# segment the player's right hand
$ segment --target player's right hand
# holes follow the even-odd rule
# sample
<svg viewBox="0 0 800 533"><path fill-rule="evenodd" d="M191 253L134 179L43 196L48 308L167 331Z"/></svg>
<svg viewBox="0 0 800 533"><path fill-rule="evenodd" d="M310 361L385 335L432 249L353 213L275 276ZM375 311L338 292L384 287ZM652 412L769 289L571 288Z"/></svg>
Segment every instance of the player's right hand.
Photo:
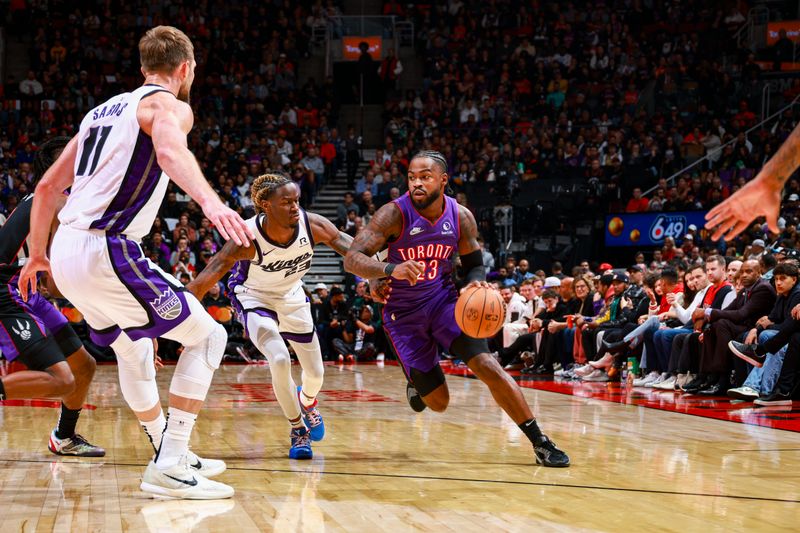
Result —
<svg viewBox="0 0 800 533"><path fill-rule="evenodd" d="M18 289L23 300L27 302L30 294L35 294L37 291L37 272L50 272L50 264L47 257L42 256L41 258L33 257L28 258L19 275Z"/></svg>
<svg viewBox="0 0 800 533"><path fill-rule="evenodd" d="M232 239L237 245L247 247L255 237L242 218L234 211L220 201L218 202L213 202L211 206L204 208L204 213L209 220L220 233L222 237L226 240Z"/></svg>
<svg viewBox="0 0 800 533"><path fill-rule="evenodd" d="M413 260L409 260L396 266L392 272L391 277L395 279L404 280L408 281L412 286L416 284L420 276L424 271L423 263Z"/></svg>

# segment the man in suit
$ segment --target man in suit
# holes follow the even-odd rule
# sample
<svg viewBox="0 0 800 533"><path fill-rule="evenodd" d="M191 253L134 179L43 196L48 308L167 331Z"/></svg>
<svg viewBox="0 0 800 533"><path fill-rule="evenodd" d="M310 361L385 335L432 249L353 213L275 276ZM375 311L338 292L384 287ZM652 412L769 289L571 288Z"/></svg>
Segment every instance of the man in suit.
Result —
<svg viewBox="0 0 800 533"><path fill-rule="evenodd" d="M724 310L710 308L694 310L692 317L694 321L705 319L710 325L703 335L703 350L700 363L700 372L695 380L683 389L687 392L692 392L708 395L725 394L730 387L730 373L732 366L732 357L728 347L729 341L738 339L754 327L758 319L768 314L775 304L776 292L770 283L761 279L760 263L756 260L748 260L743 263L740 272L742 288L734 301Z"/></svg>

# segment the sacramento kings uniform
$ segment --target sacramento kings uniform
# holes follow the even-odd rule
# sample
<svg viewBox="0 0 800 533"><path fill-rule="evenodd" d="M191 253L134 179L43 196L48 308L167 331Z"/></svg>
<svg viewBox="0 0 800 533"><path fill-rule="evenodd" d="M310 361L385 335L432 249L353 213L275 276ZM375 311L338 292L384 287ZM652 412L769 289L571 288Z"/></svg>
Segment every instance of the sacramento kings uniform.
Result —
<svg viewBox="0 0 800 533"><path fill-rule="evenodd" d="M23 301L17 287L19 274L27 255L27 240L30 228L30 213L33 201L33 195L27 195L12 213L7 221L0 229L0 325L0 349L7 360L12 361L18 358L32 370L43 370L77 351L82 344L64 316L38 292L30 296L27 302Z"/></svg>
<svg viewBox="0 0 800 533"><path fill-rule="evenodd" d="M109 345L124 331L131 340L161 336L183 323L190 314L190 306L201 311L203 306L187 297L181 284L145 257L138 242L149 233L163 199L169 180L158 165L152 139L139 126L136 113L141 100L166 89L156 85L144 85L136 90L116 96L92 110L83 118L78 136L79 146L74 169L74 181L68 201L58 216L61 224L51 248L52 272L59 289L83 314L90 327L92 339L98 344Z"/></svg>
<svg viewBox="0 0 800 533"><path fill-rule="evenodd" d="M441 217L433 224L414 209L410 195L406 194L393 201L403 215L403 227L400 237L388 243L388 263L399 264L411 259L425 263L425 269L414 286L404 280L391 279L391 291L384 309L385 329L403 365L427 373L438 364L440 347L448 349L461 332L454 319L454 310L458 294L451 277L453 254L457 252L460 233L458 203L452 198L445 196L445 208Z"/></svg>
<svg viewBox="0 0 800 533"><path fill-rule="evenodd" d="M254 241L256 254L253 260L236 262L228 281L229 292L240 323L247 329L247 314L252 313L271 318L277 322L281 334L285 339L305 343L311 342L314 332L314 326L309 302L303 290L302 277L310 270L313 254L314 241L306 212L301 209L301 220L294 238L290 243L283 245L271 241L263 229L265 213L261 213L245 222L257 237Z"/></svg>

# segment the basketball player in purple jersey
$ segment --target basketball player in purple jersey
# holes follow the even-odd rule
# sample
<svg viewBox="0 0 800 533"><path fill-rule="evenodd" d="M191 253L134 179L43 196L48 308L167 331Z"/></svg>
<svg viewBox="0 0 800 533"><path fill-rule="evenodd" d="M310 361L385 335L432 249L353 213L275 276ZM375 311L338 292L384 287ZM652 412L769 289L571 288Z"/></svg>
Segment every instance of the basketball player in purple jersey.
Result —
<svg viewBox="0 0 800 533"><path fill-rule="evenodd" d="M439 361L440 348L465 361L469 368L487 385L495 400L532 442L537 463L554 467L569 467L569 457L541 432L517 384L490 354L486 340L469 337L456 325L454 314L458 293L452 279L452 260L455 253L459 253L469 286L487 286L474 216L444 193L448 179L446 159L439 152L423 151L413 156L408 171L408 193L379 209L368 225L355 238L345 259L345 269L367 279L391 278L384 292L386 301L384 312L385 330L399 358L408 380L407 391L412 408L419 411L427 406L438 412L445 411L449 402L449 391ZM388 245L387 263L372 257Z"/></svg>

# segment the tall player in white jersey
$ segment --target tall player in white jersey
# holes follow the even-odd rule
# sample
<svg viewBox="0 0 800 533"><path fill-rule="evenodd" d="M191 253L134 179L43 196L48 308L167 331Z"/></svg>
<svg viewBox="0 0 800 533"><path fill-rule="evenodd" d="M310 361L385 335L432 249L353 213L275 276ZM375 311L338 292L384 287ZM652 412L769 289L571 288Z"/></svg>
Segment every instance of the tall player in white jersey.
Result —
<svg viewBox="0 0 800 533"><path fill-rule="evenodd" d="M206 478L226 470L223 461L199 459L187 449L191 432L228 339L225 330L209 316L194 296L184 291L179 282L144 257L139 242L150 231L170 178L196 201L224 237L246 247L253 236L240 216L223 204L204 177L185 140L193 125L193 113L188 103L195 65L193 44L183 32L171 27L159 26L148 31L138 44L145 84L132 92L117 95L86 114L77 133L37 186L31 217L30 258L20 275L19 290L26 299L29 285L34 292L36 272L50 270L61 291L85 317L95 342L112 346L117 356L121 391L150 437L157 452L143 474L142 491L179 498L208 499L232 497L233 488ZM185 345L170 385L168 420L164 418L155 381L152 339L161 336ZM59 215L60 225L51 245L49 261L46 255L48 221L53 218L57 197L71 185L71 195Z"/></svg>
<svg viewBox="0 0 800 533"><path fill-rule="evenodd" d="M260 213L246 222L255 234L254 247L243 247L229 241L200 274L187 287L199 299L230 270L228 287L238 318L259 350L267 357L278 402L291 425L289 457L293 459L312 459L311 441L320 441L324 435L324 424L317 407L317 397L323 381L323 365L322 356L312 317L310 304L303 289L302 279L311 266L314 243L325 243L342 256L347 253L352 237L339 231L330 221L318 215L306 212L299 207L300 191L297 185L283 173L270 172L255 179L251 189L251 198ZM290 342L302 367L302 385L297 388L291 374L291 360L284 339Z"/></svg>

